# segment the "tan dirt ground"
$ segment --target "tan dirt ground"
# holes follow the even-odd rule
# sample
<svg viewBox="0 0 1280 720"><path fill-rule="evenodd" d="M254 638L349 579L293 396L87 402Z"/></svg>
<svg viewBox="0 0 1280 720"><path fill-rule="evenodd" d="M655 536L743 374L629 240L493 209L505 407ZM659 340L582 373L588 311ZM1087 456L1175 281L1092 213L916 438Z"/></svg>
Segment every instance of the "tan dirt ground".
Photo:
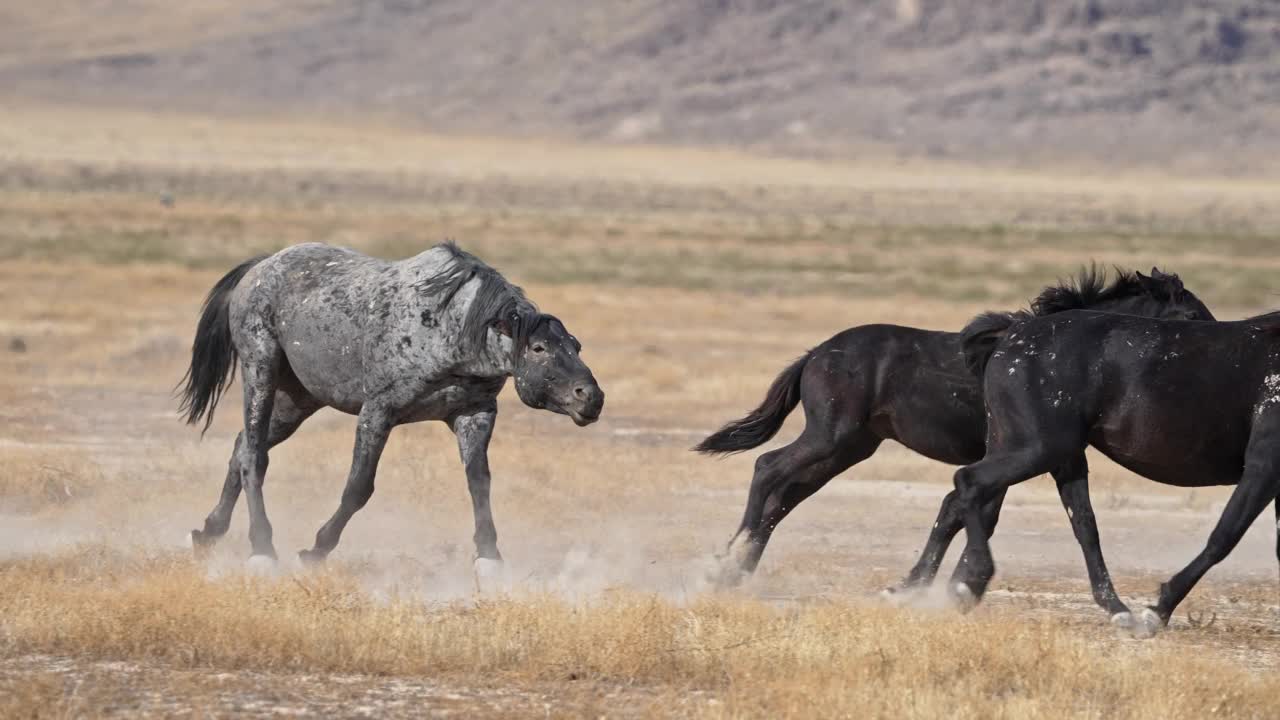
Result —
<svg viewBox="0 0 1280 720"><path fill-rule="evenodd" d="M480 176L438 180L458 199L444 208L400 198L365 204L340 199L349 178L337 174L332 197L298 199L286 183L254 198L216 191L237 177L208 148L192 189L170 209L144 191L79 188L38 142L20 165L39 170L35 187L0 191L0 561L0 714L57 717L298 714L328 716L798 716L1123 717L1264 716L1280 696L1275 531L1269 512L1184 604L1167 633L1146 644L1118 636L1089 599L1083 563L1050 481L1039 477L1012 491L994 542L999 575L987 602L969 618L944 608L884 609L873 596L909 569L950 481L952 470L890 445L806 502L780 527L754 581L734 593L710 593L704 571L738 523L755 453L714 461L686 451L703 435L754 406L775 373L800 352L846 326L878 321L954 329L979 310L1008 306L1090 258L1176 269L1221 317L1238 317L1271 303L1271 235L1249 225L1243 209L1205 224L1156 193L1149 214L1099 229L1035 209L1087 205L1117 218L1130 201L1083 181L1072 193L1032 192L1026 225L947 224L943 195L917 223L891 187L878 214L820 216L790 171L753 161L773 206L707 205L718 176L690 181L689 207L663 205L661 181L634 177L617 194L594 195L581 167L559 185L513 170L504 202L487 204L492 181ZM170 390L181 376L202 295L235 257L314 237L400 257L447 234L484 254L572 329L609 397L603 420L585 430L505 396L492 451L495 515L513 583L511 598L475 596L471 573L470 506L452 438L442 425L397 429L383 460L373 501L352 522L327 572L303 573L293 557L337 503L352 444L352 419L326 410L273 453L266 497L283 560L277 577L254 581L241 575L247 544L243 510L207 565L191 561L184 541L215 501L240 411L233 388L206 438L178 423ZM1108 561L1122 593L1137 604L1199 551L1228 492L1166 488L1138 479L1093 454L1091 484ZM1200 202L1265 198L1235 185L1183 188ZM991 203L953 205L996 217L1009 196L976 190ZM819 188L832 202L861 193L834 182ZM132 168L139 178L170 177L164 167ZM770 448L795 437L800 420L794 417Z"/></svg>

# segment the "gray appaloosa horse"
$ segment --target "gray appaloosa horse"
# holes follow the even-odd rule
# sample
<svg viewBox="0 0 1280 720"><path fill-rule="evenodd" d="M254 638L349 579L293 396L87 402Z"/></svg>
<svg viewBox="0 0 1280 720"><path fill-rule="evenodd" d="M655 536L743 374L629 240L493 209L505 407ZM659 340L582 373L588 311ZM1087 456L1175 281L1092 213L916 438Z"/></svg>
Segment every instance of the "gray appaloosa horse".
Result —
<svg viewBox="0 0 1280 720"><path fill-rule="evenodd" d="M359 416L352 464L339 508L317 533L314 548L299 553L304 562L322 561L335 547L347 522L372 496L377 463L393 426L427 420L445 421L456 435L474 507L477 577L497 571L501 561L489 502L490 476L487 453L497 411L496 397L512 376L520 399L529 406L568 415L581 427L598 420L605 395L579 355L581 345L556 317L539 312L520 290L480 260L448 242L400 262L387 262L344 249L310 242L241 263L214 286L204 303L181 396L186 422L210 424L217 403L240 363L244 396L244 429L237 438L219 502L190 539L199 553L226 533L239 494L244 490L250 513L251 560L276 558L262 490L269 449L287 439L312 413L325 406Z"/></svg>

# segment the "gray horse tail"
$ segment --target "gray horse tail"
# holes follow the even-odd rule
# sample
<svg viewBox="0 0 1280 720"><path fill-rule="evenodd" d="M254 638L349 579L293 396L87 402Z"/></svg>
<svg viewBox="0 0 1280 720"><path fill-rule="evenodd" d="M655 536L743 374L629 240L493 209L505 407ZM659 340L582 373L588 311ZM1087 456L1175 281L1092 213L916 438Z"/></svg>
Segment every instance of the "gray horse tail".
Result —
<svg viewBox="0 0 1280 720"><path fill-rule="evenodd" d="M984 376L987 365L997 346L1012 326L1031 317L1027 312L988 312L975 317L961 332L961 348L966 366L971 373L980 379Z"/></svg>
<svg viewBox="0 0 1280 720"><path fill-rule="evenodd" d="M787 367L773 382L759 407L741 419L729 423L694 447L695 451L707 454L728 454L758 447L772 438L782 426L788 414L799 404L801 397L801 378L805 367L813 354L811 350Z"/></svg>
<svg viewBox="0 0 1280 720"><path fill-rule="evenodd" d="M226 388L234 378L237 354L232 341L228 308L230 295L249 270L264 259L265 255L247 260L230 271L213 286L204 303L193 343L191 363L180 385L181 404L179 410L187 424L195 424L204 418L203 436L211 424L216 406Z"/></svg>

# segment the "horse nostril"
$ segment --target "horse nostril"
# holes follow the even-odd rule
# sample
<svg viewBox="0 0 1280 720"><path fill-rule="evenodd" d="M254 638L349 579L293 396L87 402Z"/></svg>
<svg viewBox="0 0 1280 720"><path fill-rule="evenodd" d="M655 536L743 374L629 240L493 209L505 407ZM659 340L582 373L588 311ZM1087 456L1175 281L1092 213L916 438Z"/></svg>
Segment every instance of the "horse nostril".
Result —
<svg viewBox="0 0 1280 720"><path fill-rule="evenodd" d="M574 387L574 395L577 399L582 400L587 397L587 392L585 387L581 386Z"/></svg>

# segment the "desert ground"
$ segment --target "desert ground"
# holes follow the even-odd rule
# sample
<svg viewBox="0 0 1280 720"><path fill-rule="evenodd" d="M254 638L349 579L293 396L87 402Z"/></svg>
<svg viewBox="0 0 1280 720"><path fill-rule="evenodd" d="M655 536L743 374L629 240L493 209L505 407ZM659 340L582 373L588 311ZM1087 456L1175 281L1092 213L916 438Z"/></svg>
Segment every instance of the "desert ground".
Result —
<svg viewBox="0 0 1280 720"><path fill-rule="evenodd" d="M953 470L888 444L801 506L779 528L754 579L731 592L710 588L705 574L739 520L756 452L715 461L687 451L701 437L752 408L788 361L843 327L878 321L952 330L983 309L1022 307L1039 288L1091 261L1174 271L1224 320L1273 308L1280 285L1280 184L1262 180L982 170L940 163L817 162L722 151L428 134L391 125L133 112L20 102L0 113L0 716L15 717L205 716L545 717L1271 717L1280 698L1280 591L1273 516L1267 511L1230 558L1207 576L1159 637L1142 642L1115 631L1090 599L1083 563L1051 481L1040 477L1012 490L993 542L999 574L985 604L966 616L939 603L896 609L876 598L915 561ZM211 558L195 561L186 540L215 502L241 412L233 387L207 436L179 422L172 390L184 373L199 306L211 284L239 259L301 241L333 242L388 258L405 258L449 237L488 260L569 327L608 396L602 421L584 429L504 395L491 455L495 515L511 581L506 591L477 593L471 572L471 507L452 435L440 424L397 428L381 463L375 498L355 517L325 570L302 570L294 556L337 504L351 454L353 418L324 410L273 453L265 492L282 561L274 575L248 574L244 508ZM1201 549L1228 491L1165 488L1132 476L1091 451L1091 486L1108 562L1124 597L1140 604ZM803 421L798 412L766 450L793 439Z"/></svg>

